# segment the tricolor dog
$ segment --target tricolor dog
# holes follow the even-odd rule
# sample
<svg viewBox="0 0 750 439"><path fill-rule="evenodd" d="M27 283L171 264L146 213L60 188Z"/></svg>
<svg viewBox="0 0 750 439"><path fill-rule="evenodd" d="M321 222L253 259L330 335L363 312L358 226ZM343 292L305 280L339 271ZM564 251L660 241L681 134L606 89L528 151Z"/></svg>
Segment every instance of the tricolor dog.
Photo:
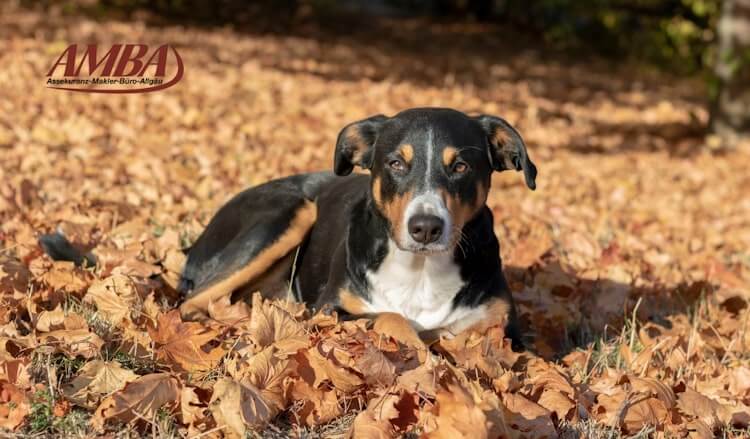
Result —
<svg viewBox="0 0 750 439"><path fill-rule="evenodd" d="M285 297L290 289L297 299L317 309L329 305L350 316L374 316L393 312L407 319L418 332L450 335L475 326L502 323L515 348L522 347L513 301L502 270L498 241L493 229L493 216L486 204L492 172L512 169L523 172L527 186L534 190L537 171L518 132L502 118L484 115L471 117L456 110L437 108L408 109L392 117L378 115L347 125L339 134L334 153L334 172L301 174L279 179L243 191L220 209L189 251L179 288L185 297L180 309L185 318L198 318L206 312L210 303L230 295L235 301L259 290L265 297ZM59 233L40 237L41 246L54 258L93 264L93 255L81 255ZM370 174L351 174L355 167L368 170Z"/></svg>
<svg viewBox="0 0 750 439"><path fill-rule="evenodd" d="M333 173L309 173L278 179L243 191L220 209L189 251L180 286L186 298L180 308L185 317L199 317L211 302L230 294L235 299L257 290L267 297L285 296L290 288L296 298L317 309L327 304L353 316L397 313L409 320L416 330L455 333L490 320L507 322L506 334L517 348L521 345L512 297L502 271L498 240L493 229L493 216L486 204L492 172L512 169L523 172L527 186L534 190L537 171L518 132L502 118L484 115L471 117L456 110L437 108L408 109L392 117L378 115L347 125L339 134L335 149ZM355 167L368 170L370 174L351 174Z"/></svg>

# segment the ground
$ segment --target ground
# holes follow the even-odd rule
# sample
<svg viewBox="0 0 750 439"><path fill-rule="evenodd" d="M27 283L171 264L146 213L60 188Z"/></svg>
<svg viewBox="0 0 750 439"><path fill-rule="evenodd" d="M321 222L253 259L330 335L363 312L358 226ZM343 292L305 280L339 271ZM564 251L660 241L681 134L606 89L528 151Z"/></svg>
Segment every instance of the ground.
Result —
<svg viewBox="0 0 750 439"><path fill-rule="evenodd" d="M19 9L8 3L0 15L0 280L0 435L23 436L152 435L164 437L258 436L451 437L747 437L750 414L750 292L750 181L748 153L710 151L699 136L707 122L702 81L667 76L637 66L575 54L551 54L506 32L481 25L427 24L417 21L362 23L337 34L307 25L283 34L256 34L249 30L71 17ZM489 199L506 271L519 306L528 352L513 354L497 326L425 348L388 327L374 328L370 321L343 322L287 302L216 303L207 322L184 322L174 310L179 298L174 289L186 249L198 236L215 209L240 189L290 173L331 169L335 135L348 122L377 113L390 114L414 106L443 106L503 116L520 130L539 169L536 192L527 190L519 173L495 174ZM184 80L166 91L134 95L92 95L45 89L45 74L56 57L71 42L175 43L186 64ZM37 235L59 229L77 245L98 255L97 267L85 269L49 260L37 245Z"/></svg>

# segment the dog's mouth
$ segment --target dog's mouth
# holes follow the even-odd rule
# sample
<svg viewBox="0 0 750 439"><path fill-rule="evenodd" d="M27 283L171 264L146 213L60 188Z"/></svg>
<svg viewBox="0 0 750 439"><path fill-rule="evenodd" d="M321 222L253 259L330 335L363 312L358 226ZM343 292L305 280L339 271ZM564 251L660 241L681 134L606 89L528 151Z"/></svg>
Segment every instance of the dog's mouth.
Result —
<svg viewBox="0 0 750 439"><path fill-rule="evenodd" d="M399 239L393 239L394 242L400 250L409 252L420 255L433 255L452 252L458 244L458 234L453 235L451 234L450 238L442 242L436 242L428 244L423 244L407 238L404 243Z"/></svg>

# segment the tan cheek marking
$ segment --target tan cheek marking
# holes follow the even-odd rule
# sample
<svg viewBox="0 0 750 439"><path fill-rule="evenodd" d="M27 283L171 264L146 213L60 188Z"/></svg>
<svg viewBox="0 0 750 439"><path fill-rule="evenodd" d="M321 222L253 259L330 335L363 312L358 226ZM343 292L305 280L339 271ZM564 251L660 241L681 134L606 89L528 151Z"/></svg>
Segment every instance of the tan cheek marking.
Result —
<svg viewBox="0 0 750 439"><path fill-rule="evenodd" d="M403 216L405 210L412 197L412 193L408 192L402 195L398 195L388 202L383 202L381 190L381 179L378 177L374 177L372 186L373 198L376 206L384 216L388 219L391 225L393 236L400 236Z"/></svg>
<svg viewBox="0 0 750 439"><path fill-rule="evenodd" d="M340 289L338 294L339 298L339 306L351 315L361 315L366 314L369 310L364 300L347 289L343 288Z"/></svg>
<svg viewBox="0 0 750 439"><path fill-rule="evenodd" d="M448 146L443 149L442 158L444 166L450 166L454 161L457 155L457 151L455 147Z"/></svg>
<svg viewBox="0 0 750 439"><path fill-rule="evenodd" d="M451 215L452 221L454 226L460 229L477 214L486 202L487 190L481 182L477 184L477 191L475 200L471 203L466 203L457 196L449 194L445 191L442 191L442 196L447 208Z"/></svg>
<svg viewBox="0 0 750 439"><path fill-rule="evenodd" d="M442 195L447 208L451 216L453 226L461 230L465 224L472 217L475 210L473 206L465 203L456 196L449 194L442 190Z"/></svg>
<svg viewBox="0 0 750 439"><path fill-rule="evenodd" d="M391 200L383 204L383 213L391 223L391 225L393 236L397 237L401 236L402 220L407 206L414 194L410 191L401 195L397 195Z"/></svg>
<svg viewBox="0 0 750 439"><path fill-rule="evenodd" d="M373 198L375 203L378 208L382 209L381 183L380 177L374 177L372 187L372 192Z"/></svg>
<svg viewBox="0 0 750 439"><path fill-rule="evenodd" d="M209 304L230 293L266 272L275 262L288 253L302 241L317 218L317 208L314 202L306 201L304 205L297 211L288 228L277 240L264 249L246 265L220 281L211 285L186 301L179 308L182 315L186 319L199 317L205 313Z"/></svg>
<svg viewBox="0 0 750 439"><path fill-rule="evenodd" d="M405 161L409 166L413 160L414 152L412 145L408 144L405 144L400 147L400 152Z"/></svg>

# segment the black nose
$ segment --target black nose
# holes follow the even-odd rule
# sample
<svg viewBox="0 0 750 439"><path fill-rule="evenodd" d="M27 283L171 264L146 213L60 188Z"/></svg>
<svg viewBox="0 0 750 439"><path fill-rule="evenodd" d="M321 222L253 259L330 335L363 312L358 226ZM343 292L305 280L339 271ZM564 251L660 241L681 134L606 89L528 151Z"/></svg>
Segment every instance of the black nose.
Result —
<svg viewBox="0 0 750 439"><path fill-rule="evenodd" d="M410 218L408 222L408 229L411 236L417 242L424 244L428 244L437 241L441 236L444 225L443 220L439 217L433 215L419 214Z"/></svg>

